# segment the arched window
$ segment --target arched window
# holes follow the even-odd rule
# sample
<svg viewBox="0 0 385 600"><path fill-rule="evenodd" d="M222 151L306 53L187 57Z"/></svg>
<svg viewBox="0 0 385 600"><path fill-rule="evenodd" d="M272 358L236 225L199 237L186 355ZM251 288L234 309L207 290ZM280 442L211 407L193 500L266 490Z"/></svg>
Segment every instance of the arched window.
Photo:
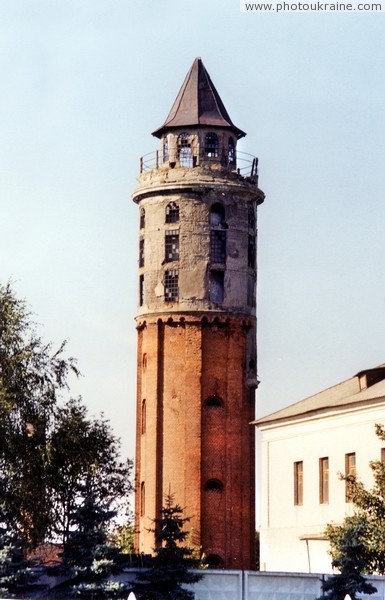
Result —
<svg viewBox="0 0 385 600"><path fill-rule="evenodd" d="M147 366L147 353L144 353L142 359L142 364L143 370L146 370Z"/></svg>
<svg viewBox="0 0 385 600"><path fill-rule="evenodd" d="M219 153L219 142L217 134L216 134L212 132L206 134L205 139L205 155L209 157L217 157Z"/></svg>
<svg viewBox="0 0 385 600"><path fill-rule="evenodd" d="M212 479L207 481L204 487L205 492L206 491L210 491L221 492L223 491L223 485L219 480L215 479Z"/></svg>
<svg viewBox="0 0 385 600"><path fill-rule="evenodd" d="M218 555L214 554L209 554L206 558L206 564L207 562L209 568L222 568L224 564L224 562L222 558Z"/></svg>
<svg viewBox="0 0 385 600"><path fill-rule="evenodd" d="M166 137L163 140L163 162L165 162L169 160L169 156L168 141Z"/></svg>
<svg viewBox="0 0 385 600"><path fill-rule="evenodd" d="M207 398L204 404L205 407L223 407L223 402L219 397L215 396L211 396Z"/></svg>
<svg viewBox="0 0 385 600"><path fill-rule="evenodd" d="M141 413L141 432L143 435L146 431L146 401L144 398L142 402Z"/></svg>
<svg viewBox="0 0 385 600"><path fill-rule="evenodd" d="M145 516L145 482L141 482L140 493L140 514L141 516Z"/></svg>
<svg viewBox="0 0 385 600"><path fill-rule="evenodd" d="M146 228L145 227L145 210L142 208L140 211L140 229Z"/></svg>
<svg viewBox="0 0 385 600"><path fill-rule="evenodd" d="M219 227L225 224L225 210L223 205L219 203L214 203L211 208L210 211L210 227Z"/></svg>
<svg viewBox="0 0 385 600"><path fill-rule="evenodd" d="M192 155L191 146L188 134L184 132L179 135L177 139L177 143L178 159L181 166L189 167L193 167L193 160Z"/></svg>
<svg viewBox="0 0 385 600"><path fill-rule="evenodd" d="M228 163L231 164L235 164L236 160L236 157L234 140L231 136L228 141Z"/></svg>
<svg viewBox="0 0 385 600"><path fill-rule="evenodd" d="M166 206L165 217L165 222L168 223L175 223L179 222L179 207L177 203L175 202L171 202Z"/></svg>

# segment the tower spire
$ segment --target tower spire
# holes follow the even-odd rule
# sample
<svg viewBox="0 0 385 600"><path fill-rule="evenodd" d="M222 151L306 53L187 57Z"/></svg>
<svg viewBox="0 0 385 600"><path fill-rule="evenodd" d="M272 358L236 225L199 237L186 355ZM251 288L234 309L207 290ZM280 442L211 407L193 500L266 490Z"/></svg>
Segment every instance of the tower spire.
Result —
<svg viewBox="0 0 385 600"><path fill-rule="evenodd" d="M165 131L175 128L186 127L195 127L207 126L231 129L239 139L247 134L234 125L200 57L196 58L187 74L168 116L164 124L159 128L153 132L154 136L159 138L163 135Z"/></svg>

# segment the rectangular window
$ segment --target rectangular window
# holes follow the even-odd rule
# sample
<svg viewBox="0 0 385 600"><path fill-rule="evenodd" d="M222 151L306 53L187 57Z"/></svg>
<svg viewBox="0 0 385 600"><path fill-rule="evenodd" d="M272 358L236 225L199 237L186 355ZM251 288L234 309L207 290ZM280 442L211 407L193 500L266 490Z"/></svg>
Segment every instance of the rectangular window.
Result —
<svg viewBox="0 0 385 600"><path fill-rule="evenodd" d="M248 267L255 269L256 265L256 240L254 235L249 234L248 239Z"/></svg>
<svg viewBox="0 0 385 600"><path fill-rule="evenodd" d="M224 299L224 271L216 271L214 270L210 272L210 301L216 303L222 303Z"/></svg>
<svg viewBox="0 0 385 600"><path fill-rule="evenodd" d="M144 275L140 275L139 280L139 305L142 306L143 306L144 302Z"/></svg>
<svg viewBox="0 0 385 600"><path fill-rule="evenodd" d="M226 231L214 229L212 229L210 233L210 241L211 261L214 263L225 263L226 259Z"/></svg>
<svg viewBox="0 0 385 600"><path fill-rule="evenodd" d="M165 237L165 261L168 262L176 260L179 260L179 234L178 230L171 230L166 232Z"/></svg>
<svg viewBox="0 0 385 600"><path fill-rule="evenodd" d="M144 239L140 239L139 242L139 268L145 267L144 266L145 261L144 254Z"/></svg>
<svg viewBox="0 0 385 600"><path fill-rule="evenodd" d="M329 500L329 461L328 457L324 457L319 459L319 498L320 504L328 504Z"/></svg>
<svg viewBox="0 0 385 600"><path fill-rule="evenodd" d="M251 307L255 307L256 305L256 284L254 276L250 275L248 276L247 285L247 305Z"/></svg>
<svg viewBox="0 0 385 600"><path fill-rule="evenodd" d="M166 302L174 301L178 300L179 293L178 284L178 270L170 270L165 272L164 287L164 298Z"/></svg>
<svg viewBox="0 0 385 600"><path fill-rule="evenodd" d="M380 457L381 462L385 462L385 448L381 448L381 459Z"/></svg>
<svg viewBox="0 0 385 600"><path fill-rule="evenodd" d="M299 461L294 463L294 505L303 505L303 462Z"/></svg>
<svg viewBox="0 0 385 600"><path fill-rule="evenodd" d="M356 453L349 453L345 455L345 477L352 476L356 476ZM345 483L345 502L352 502L352 489L351 482L347 481Z"/></svg>

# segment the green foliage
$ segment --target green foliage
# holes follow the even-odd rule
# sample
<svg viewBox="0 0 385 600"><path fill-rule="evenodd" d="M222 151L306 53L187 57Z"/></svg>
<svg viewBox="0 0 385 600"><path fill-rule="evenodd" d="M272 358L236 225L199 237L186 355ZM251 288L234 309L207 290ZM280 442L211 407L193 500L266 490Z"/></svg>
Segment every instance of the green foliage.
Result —
<svg viewBox="0 0 385 600"><path fill-rule="evenodd" d="M101 506L117 509L120 502L126 503L131 489L129 478L132 465L130 461L122 462L119 457L120 443L113 435L108 421L103 418L90 418L80 399L63 402L61 396L68 387L67 379L70 373L79 374L75 359L64 357L65 342L55 352L50 344L44 344L36 332L25 302L16 298L11 285L0 286L0 501L7 515L7 526L17 533L24 549L33 548L47 540L66 542L69 534L71 517L85 496L86 486L92 486L93 500Z"/></svg>
<svg viewBox="0 0 385 600"><path fill-rule="evenodd" d="M35 580L32 569L32 564L24 559L23 551L20 542L17 538L16 534L10 530L9 523L3 507L0 507L0 598L8 598L19 595L30 590L32 585Z"/></svg>
<svg viewBox="0 0 385 600"><path fill-rule="evenodd" d="M119 548L124 554L128 554L132 555L135 551L134 544L134 528L130 520L125 521L127 522L116 525L109 534L109 540L111 544Z"/></svg>
<svg viewBox="0 0 385 600"><path fill-rule="evenodd" d="M138 575L134 590L141 600L164 600L172 598L174 600L190 600L194 598L194 593L183 588L183 584L191 584L200 580L203 576L190 570L199 568L203 565L199 559L194 558L194 550L184 545L189 534L184 529L184 524L190 520L183 516L183 509L178 505L173 503L173 496L170 494L165 497L165 503L161 513L161 517L154 521L154 530L156 545L155 552L150 569Z"/></svg>
<svg viewBox="0 0 385 600"><path fill-rule="evenodd" d="M343 526L337 526L327 525L326 534L333 549L333 555L332 566L340 572L333 575L323 582L323 594L322 598L328 600L344 600L346 594L349 594L351 600L357 600L357 593L372 594L377 591L375 587L366 581L362 574L366 571L367 559L367 553L365 545L365 541L366 523L365 518L360 518L357 516L346 518Z"/></svg>
<svg viewBox="0 0 385 600"><path fill-rule="evenodd" d="M354 516L346 517L342 525L328 525L326 534L330 542L332 560L339 560L343 551L344 535L353 528L358 532L361 545L359 557L362 565L362 572L370 574L374 573L384 575L385 571L385 463L378 461L371 461L370 466L373 473L374 481L373 487L367 490L361 481L351 475L341 478L349 483L351 497L354 508ZM385 431L382 425L376 425L376 434L380 439L385 441Z"/></svg>
<svg viewBox="0 0 385 600"><path fill-rule="evenodd" d="M108 581L110 577L120 573L124 565L124 558L119 549L108 543L107 526L114 514L106 507L102 507L94 495L90 478L89 485L86 484L85 497L82 503L71 516L69 533L67 538L62 557L62 569L68 580L65 585L61 587L61 592L64 596L69 595L81 598L114 598L127 597L128 587L125 583Z"/></svg>

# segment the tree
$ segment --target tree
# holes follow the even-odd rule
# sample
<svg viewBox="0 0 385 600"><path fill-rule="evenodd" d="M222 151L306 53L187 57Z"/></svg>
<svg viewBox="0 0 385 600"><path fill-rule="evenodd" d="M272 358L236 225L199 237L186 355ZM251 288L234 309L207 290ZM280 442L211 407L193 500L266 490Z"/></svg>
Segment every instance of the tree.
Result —
<svg viewBox="0 0 385 600"><path fill-rule="evenodd" d="M102 416L98 418L88 418L87 410L80 400L71 399L63 406L58 406L55 412L55 421L48 439L49 453L46 482L52 504L53 520L51 527L51 534L65 545L69 535L71 518L85 497L92 492L93 502L102 508L110 511L118 511L121 505L125 504L132 489L130 478L132 467L132 461L121 461L119 456L120 448L119 440L113 435L109 422Z"/></svg>
<svg viewBox="0 0 385 600"><path fill-rule="evenodd" d="M44 483L46 459L46 433L52 422L54 411L60 392L67 387L67 378L70 372L79 375L74 358L64 358L65 341L54 351L51 344L44 344L42 340L36 333L25 301L17 299L10 285L0 286L0 500L4 505L7 512L13 515L24 544L35 547L43 539L51 518L49 501Z"/></svg>
<svg viewBox="0 0 385 600"><path fill-rule="evenodd" d="M60 589L65 596L70 594L80 598L114 598L127 597L128 585L117 581L113 582L109 577L120 573L124 565L124 557L118 548L108 543L107 526L115 514L101 505L94 495L91 477L85 488L85 496L83 502L71 516L69 533L64 548L62 570L69 580Z"/></svg>
<svg viewBox="0 0 385 600"><path fill-rule="evenodd" d="M153 521L155 526L153 530L157 547L154 550L155 554L152 560L152 564L148 570L138 575L134 590L141 600L163 600L172 598L174 600L190 600L194 598L194 593L184 588L182 584L190 584L198 582L203 576L190 570L202 567L201 561L194 557L194 550L183 545L189 534L183 530L184 526L190 519L182 516L184 511L178 504L174 504L173 496L169 493L165 498L165 504L161 512L161 517Z"/></svg>
<svg viewBox="0 0 385 600"><path fill-rule="evenodd" d="M346 517L341 525L328 525L326 535L330 542L332 559L338 561L343 554L349 532L354 532L360 541L359 558L363 573L385 575L385 463L378 461L371 461L370 465L374 479L374 485L369 491L355 475L341 476L349 485L349 492L354 508L354 516ZM376 435L385 442L385 431L383 426L375 425Z"/></svg>
<svg viewBox="0 0 385 600"><path fill-rule="evenodd" d="M357 600L357 593L372 594L377 591L375 587L366 581L362 574L366 569L366 564L367 558L366 554L365 541L366 524L365 519L361 519L356 516L346 518L343 526L333 526L329 525L326 530L326 534L333 548L333 555L332 566L340 571L327 579L322 584L323 594L321 599L332 600L344 600L347 593L352 600Z"/></svg>

